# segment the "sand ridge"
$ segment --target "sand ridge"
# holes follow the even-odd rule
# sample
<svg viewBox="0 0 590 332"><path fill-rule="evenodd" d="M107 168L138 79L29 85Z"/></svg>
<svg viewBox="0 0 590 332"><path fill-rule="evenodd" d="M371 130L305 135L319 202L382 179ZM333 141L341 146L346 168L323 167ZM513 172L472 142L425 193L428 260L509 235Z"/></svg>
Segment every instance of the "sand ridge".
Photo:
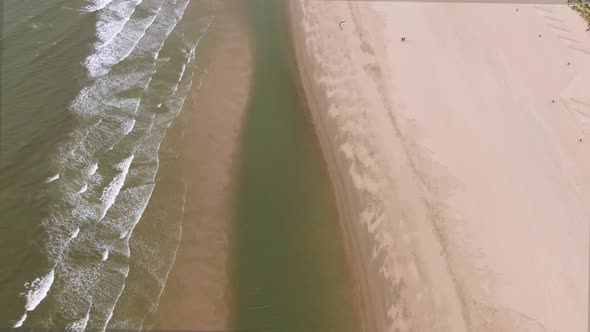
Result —
<svg viewBox="0 0 590 332"><path fill-rule="evenodd" d="M187 198L183 224L183 234L177 256L159 306L156 330L229 330L232 324L232 290L230 278L231 244L231 232L233 225L233 210L237 173L236 162L239 158L239 147L245 114L249 100L254 66L250 32L242 14L241 2L216 1L213 22L199 58L198 66L208 72L202 83L194 85L182 115L182 123L185 127L182 157L184 161L184 171L182 175L187 184Z"/></svg>
<svg viewBox="0 0 590 332"><path fill-rule="evenodd" d="M357 206L350 219L365 226L366 233L353 234L359 243L372 242L373 258L366 268L376 270L386 279L383 297L373 299L374 317L387 331L586 331L588 285L588 231L590 191L589 98L590 35L585 32L585 23L568 6L548 5L410 3L307 1L292 3L293 27L301 73L324 150L340 175L332 175L357 192L340 194L341 205ZM342 19L348 23L342 31L337 26Z"/></svg>

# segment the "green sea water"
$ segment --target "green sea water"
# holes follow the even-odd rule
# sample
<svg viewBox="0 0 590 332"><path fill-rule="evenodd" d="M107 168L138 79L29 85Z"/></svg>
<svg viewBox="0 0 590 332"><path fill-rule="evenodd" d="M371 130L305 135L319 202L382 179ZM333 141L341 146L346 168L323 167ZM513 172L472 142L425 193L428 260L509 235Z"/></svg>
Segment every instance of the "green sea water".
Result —
<svg viewBox="0 0 590 332"><path fill-rule="evenodd" d="M213 17L211 1L205 0L2 0L2 50L0 118L0 328L64 328L75 331L115 328L138 329L156 308L177 248L186 187L178 177L168 176L176 157L174 123L194 80L199 80L200 73L195 67L199 41L205 36Z"/></svg>
<svg viewBox="0 0 590 332"><path fill-rule="evenodd" d="M239 187L235 241L236 266L233 277L236 289L235 324L238 330L251 331L359 331L359 318L353 294L354 288L345 251L342 234L327 172L310 117L298 85L298 77L291 48L284 2L268 0L247 1L247 11L255 33L255 64L254 85L245 129Z"/></svg>

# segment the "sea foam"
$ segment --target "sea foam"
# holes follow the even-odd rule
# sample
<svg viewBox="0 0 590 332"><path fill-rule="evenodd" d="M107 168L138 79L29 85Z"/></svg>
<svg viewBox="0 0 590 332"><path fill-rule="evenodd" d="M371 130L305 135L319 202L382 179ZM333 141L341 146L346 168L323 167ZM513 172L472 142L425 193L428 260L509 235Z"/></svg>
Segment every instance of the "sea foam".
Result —
<svg viewBox="0 0 590 332"><path fill-rule="evenodd" d="M81 9L90 12L94 12L102 9L106 6L111 2L114 0L94 0L88 5Z"/></svg>
<svg viewBox="0 0 590 332"><path fill-rule="evenodd" d="M96 172L98 168L98 163L94 163L87 168L86 172L88 176L93 176Z"/></svg>
<svg viewBox="0 0 590 332"><path fill-rule="evenodd" d="M108 249L104 249L102 253L102 260L103 262L107 260L109 256L109 251Z"/></svg>
<svg viewBox="0 0 590 332"><path fill-rule="evenodd" d="M89 82L70 103L70 111L78 120L80 135L73 135L61 151L58 172L72 178L72 185L56 188L68 190L62 196L51 195L52 216L43 221L49 237L46 247L48 257L56 266L55 271L26 284L23 296L27 301L25 316L14 325L22 326L30 310L34 310L50 291L58 312L69 322L67 329L73 331L107 328L126 283L130 260L137 261L137 257L130 258L130 239L145 210L155 186L155 178L159 165L158 152L167 129L181 109L189 89L194 66L194 30L185 31L185 23L178 25L190 0L96 0L84 9L97 12L96 19L104 21L97 25L95 49L87 65L96 67L101 76L94 76L89 69ZM166 44L166 56L178 51L178 43L185 43L183 53L186 63L168 61L164 63L157 58ZM100 255L90 264L79 262L79 253ZM159 268L165 281L168 266ZM164 262L151 262L146 258L147 263L159 266ZM174 73L178 75L169 82L168 77ZM157 250L153 243L148 243L152 250ZM53 286L53 277L60 278ZM157 111L156 105L166 107ZM135 159L138 165L130 167ZM125 188L127 182L134 184ZM122 256L130 259L117 259Z"/></svg>
<svg viewBox="0 0 590 332"><path fill-rule="evenodd" d="M81 189L76 193L81 194L87 191L88 187L87 183L83 183L85 184L81 187Z"/></svg>
<svg viewBox="0 0 590 332"><path fill-rule="evenodd" d="M15 323L13 326L13 328L18 328L22 326L25 321L27 317L27 313L25 312L21 318L17 321Z"/></svg>
<svg viewBox="0 0 590 332"><path fill-rule="evenodd" d="M116 175L106 188L104 189L102 194L101 201L103 201L104 207L101 216L99 220L103 219L108 211L114 203L124 183L132 161L133 161L134 156L133 154L116 165L116 168L122 172Z"/></svg>
<svg viewBox="0 0 590 332"><path fill-rule="evenodd" d="M70 332L81 332L85 330L89 320L90 316L90 307L84 317L71 323L67 325L66 330L66 331Z"/></svg>
<svg viewBox="0 0 590 332"><path fill-rule="evenodd" d="M25 283L26 292L21 294L26 300L25 308L28 312L35 310L35 309L47 295L53 283L55 275L55 270L52 269L47 275L37 278L29 283Z"/></svg>
<svg viewBox="0 0 590 332"><path fill-rule="evenodd" d="M58 174L56 174L52 176L45 180L47 181L44 182L49 183L53 182L60 178L60 175Z"/></svg>
<svg viewBox="0 0 590 332"><path fill-rule="evenodd" d="M80 229L78 226L71 235L70 238L70 239L74 239L78 236Z"/></svg>
<svg viewBox="0 0 590 332"><path fill-rule="evenodd" d="M156 18L160 7L153 10L153 14L145 18L134 20L113 21L107 18L104 19L103 23L96 23L102 28L97 31L99 38L103 40L97 44L95 53L87 57L84 63L91 77L103 76L109 72L111 67L127 58L145 35L147 28L151 26Z"/></svg>

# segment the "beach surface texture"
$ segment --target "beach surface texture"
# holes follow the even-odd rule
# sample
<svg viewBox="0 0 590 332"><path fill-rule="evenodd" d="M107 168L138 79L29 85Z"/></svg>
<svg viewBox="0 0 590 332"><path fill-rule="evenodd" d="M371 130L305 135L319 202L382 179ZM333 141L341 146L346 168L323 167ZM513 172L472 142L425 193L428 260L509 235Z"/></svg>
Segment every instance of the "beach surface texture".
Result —
<svg viewBox="0 0 590 332"><path fill-rule="evenodd" d="M230 232L233 217L234 191L237 170L233 163L237 158L244 117L249 99L253 68L253 57L249 32L241 14L241 2L219 1L215 3L215 18L205 45L202 67L207 68L207 74L201 85L194 87L189 97L183 120L185 127L182 155L184 161L183 172L187 188L187 207L184 213L183 236L169 280L161 302L155 328L159 330L229 330L231 322L231 289L229 277L231 255Z"/></svg>
<svg viewBox="0 0 590 332"><path fill-rule="evenodd" d="M353 244L360 288L364 296L365 327L385 331L459 331L587 332L590 193L590 34L579 14L564 5L485 4L317 1L299 0L290 2L291 24L300 72L316 129L326 156L349 241Z"/></svg>

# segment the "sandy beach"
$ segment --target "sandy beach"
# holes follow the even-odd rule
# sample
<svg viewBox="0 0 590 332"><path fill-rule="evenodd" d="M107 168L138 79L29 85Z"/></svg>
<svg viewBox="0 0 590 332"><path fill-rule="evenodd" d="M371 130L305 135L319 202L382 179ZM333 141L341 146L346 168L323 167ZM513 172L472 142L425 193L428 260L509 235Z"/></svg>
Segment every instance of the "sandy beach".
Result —
<svg viewBox="0 0 590 332"><path fill-rule="evenodd" d="M313 1L291 1L291 23L298 64L315 126L328 162L338 202L359 275L361 292L364 296L364 319L381 331L587 331L590 194L590 36L580 15L563 5L406 3Z"/></svg>
<svg viewBox="0 0 590 332"><path fill-rule="evenodd" d="M253 67L253 58L248 27L244 19L240 2L216 1L215 17L204 45L198 66L208 72L201 84L195 83L184 110L182 121L184 128L182 159L184 163L183 177L187 186L187 198L184 212L182 237L175 261L160 303L155 330L229 330L231 322L231 290L229 274L231 228L239 145L244 116L249 98Z"/></svg>

